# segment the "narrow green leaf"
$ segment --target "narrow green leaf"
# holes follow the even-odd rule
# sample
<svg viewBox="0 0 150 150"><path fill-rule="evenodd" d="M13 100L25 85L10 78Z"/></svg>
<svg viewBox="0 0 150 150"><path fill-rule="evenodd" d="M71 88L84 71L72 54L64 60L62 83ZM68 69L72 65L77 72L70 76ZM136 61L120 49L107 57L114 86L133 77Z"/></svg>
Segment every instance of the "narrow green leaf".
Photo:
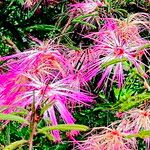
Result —
<svg viewBox="0 0 150 150"><path fill-rule="evenodd" d="M95 27L94 25L82 20L83 19L84 19L88 17L89 17L93 16L91 17L96 16L99 14L97 13L94 14L90 14L82 15L72 20L72 23L78 23L89 26L94 29L96 29L96 25Z"/></svg>
<svg viewBox="0 0 150 150"><path fill-rule="evenodd" d="M121 59L114 59L101 65L102 68L105 68L111 65L116 64L120 62L124 62L127 61L127 58L123 58Z"/></svg>
<svg viewBox="0 0 150 150"><path fill-rule="evenodd" d="M138 137L144 139L145 138L149 138L150 136L150 130L145 130L143 131L142 131L138 133Z"/></svg>
<svg viewBox="0 0 150 150"><path fill-rule="evenodd" d="M120 111L126 111L138 105L144 101L150 99L150 93L140 93L142 94L138 94L134 96L129 95L129 97L126 97L122 99L123 98L120 98L120 102L119 100L117 106L120 107Z"/></svg>
<svg viewBox="0 0 150 150"><path fill-rule="evenodd" d="M54 102L50 102L52 103L45 104L42 108L40 113L41 115L47 110L54 104Z"/></svg>
<svg viewBox="0 0 150 150"><path fill-rule="evenodd" d="M87 22L75 19L71 22L75 23L79 23L85 25L86 25L94 29L96 29L96 25L95 27L94 25Z"/></svg>
<svg viewBox="0 0 150 150"><path fill-rule="evenodd" d="M145 49L146 48L150 48L150 44L146 44L137 49L140 50L138 51Z"/></svg>
<svg viewBox="0 0 150 150"><path fill-rule="evenodd" d="M24 140L20 140L15 142L14 142L4 148L3 150L13 150L22 145L28 142L29 141Z"/></svg>
<svg viewBox="0 0 150 150"><path fill-rule="evenodd" d="M0 113L0 120L6 120L15 121L21 123L29 124L29 122L22 117L16 115L10 114L6 114Z"/></svg>
<svg viewBox="0 0 150 150"><path fill-rule="evenodd" d="M11 5L15 2L22 5L24 4L24 0L11 0L11 2L8 7L13 6Z"/></svg>
<svg viewBox="0 0 150 150"><path fill-rule="evenodd" d="M90 128L84 125L72 124L67 124L69 125L65 124L60 124L56 126L52 126L41 128L43 129L38 129L38 133L41 133L54 130L67 131L73 130L86 131Z"/></svg>
<svg viewBox="0 0 150 150"><path fill-rule="evenodd" d="M55 31L53 30L58 31L59 31L61 30L56 27L57 26L51 25L41 24L37 24L26 28L25 30L28 31L32 30L36 30L49 31Z"/></svg>
<svg viewBox="0 0 150 150"><path fill-rule="evenodd" d="M90 14L82 15L78 17L77 17L71 21L75 22L73 21L78 20L84 19L88 17L98 16L98 13L94 13L96 14Z"/></svg>
<svg viewBox="0 0 150 150"><path fill-rule="evenodd" d="M140 131L140 132L136 134L132 134L125 137L130 138L136 137L134 138L138 137L142 139L149 138L150 138L150 130L142 130L144 131Z"/></svg>

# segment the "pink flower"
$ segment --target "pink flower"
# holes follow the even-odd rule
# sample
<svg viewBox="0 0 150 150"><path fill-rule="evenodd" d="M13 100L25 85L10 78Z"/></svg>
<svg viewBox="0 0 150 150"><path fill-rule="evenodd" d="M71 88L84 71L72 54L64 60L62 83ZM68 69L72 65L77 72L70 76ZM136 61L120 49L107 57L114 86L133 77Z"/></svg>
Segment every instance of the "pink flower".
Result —
<svg viewBox="0 0 150 150"><path fill-rule="evenodd" d="M120 128L122 128L122 131L125 132L129 132L135 134L141 131L142 130L150 130L150 110L148 109L144 110L135 108L126 112L124 112L124 116L122 120L119 125ZM150 138L145 138L147 139L144 139L146 143L148 149L150 149Z"/></svg>
<svg viewBox="0 0 150 150"><path fill-rule="evenodd" d="M124 113L127 115L125 115L125 119L129 120L131 121L130 126L130 128L136 132L137 134L140 130L144 129L142 130L150 130L150 110L146 110L136 109L137 108L130 110Z"/></svg>
<svg viewBox="0 0 150 150"><path fill-rule="evenodd" d="M81 1L81 3L73 4L71 6L73 9L71 11L80 9L78 10L82 12L79 12L85 15L93 12L100 6L104 6L103 5L99 0L93 1L95 0L84 0L86 1L82 3ZM75 14L78 15L80 14Z"/></svg>
<svg viewBox="0 0 150 150"><path fill-rule="evenodd" d="M67 61L61 52L64 48L59 45L54 44L53 41L45 41L43 42L34 38L31 38L39 44L35 46L31 49L9 56L2 57L1 60L9 60L5 65L11 69L12 70L16 71L20 70L29 71L32 73L40 74L44 74L52 76L52 78L59 72L60 72L59 74L64 77L67 76L68 70L72 72L73 70L72 66L67 63ZM54 74L51 72L55 72Z"/></svg>
<svg viewBox="0 0 150 150"><path fill-rule="evenodd" d="M92 102L92 98L91 94L80 88L80 83L74 72L73 66L69 62L65 57L62 52L62 47L53 43L49 41L44 42L34 39L39 45L32 48L32 49L9 56L2 57L1 60L8 61L2 66L8 70L0 75L0 104L1 108L7 106L3 113L10 113L14 111L17 111L17 107L25 108L29 106L33 103L33 99L35 99L35 108L41 107L44 105L49 105L49 107L44 113L44 118L49 118L54 126L55 125L59 124L56 118L55 111L58 111L61 117L65 123L70 124L74 124L75 120L69 111L70 107L73 109L75 105L87 105L87 103ZM60 139L59 131L54 131L53 133L57 141L61 140ZM30 119L31 112L26 118ZM77 131L74 131L74 135L78 133Z"/></svg>
<svg viewBox="0 0 150 150"><path fill-rule="evenodd" d="M97 57L97 52L96 54L93 50L89 49L82 49L80 50L72 50L68 51L68 56L67 54L68 59L74 68L74 69L76 73L76 74L75 78L78 79L82 86L83 85L87 85L87 81L91 80L89 79L91 78L87 78L85 75L88 69L88 71L90 70L88 65L91 64L91 63L93 60L94 59Z"/></svg>
<svg viewBox="0 0 150 150"><path fill-rule="evenodd" d="M146 54L147 53L147 49L146 48L141 50L140 48L147 44L149 44L150 42L146 40L139 36L139 34L134 32L130 32L130 34L126 32L112 19L108 19L101 30L99 32L90 34L86 36L94 41L94 45L91 48L93 52L97 54L97 56L89 65L88 63L89 69L86 75L85 75L87 79L94 77L98 73L102 72L102 76L98 84L98 87L102 86L103 82L111 78L112 82L117 81L118 83L118 87L122 87L125 76L124 78L124 66L128 64L127 61L132 64L134 65L134 66L140 74L146 77L146 74L142 68L142 65L146 65L141 61L141 57L138 56L141 51ZM99 69L102 68L101 70Z"/></svg>
<svg viewBox="0 0 150 150"><path fill-rule="evenodd" d="M92 130L96 132L96 133L89 136L87 140L83 141L83 143L79 145L79 149L84 150L136 150L137 148L136 144L136 140L134 138L130 139L128 139L127 140L126 135L129 135L128 134L121 132L119 128L113 128L103 127L99 127L101 128L96 128ZM103 130L101 132L97 131L99 130Z"/></svg>

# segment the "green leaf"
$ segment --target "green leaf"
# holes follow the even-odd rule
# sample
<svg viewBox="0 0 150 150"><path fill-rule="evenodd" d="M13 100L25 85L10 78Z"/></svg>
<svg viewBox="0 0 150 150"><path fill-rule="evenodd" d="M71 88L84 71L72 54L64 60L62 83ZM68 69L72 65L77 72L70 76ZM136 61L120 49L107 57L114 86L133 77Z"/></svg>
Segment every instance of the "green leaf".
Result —
<svg viewBox="0 0 150 150"><path fill-rule="evenodd" d="M40 114L43 115L45 111L49 109L54 103L55 102L50 102L52 103L45 104L42 108Z"/></svg>
<svg viewBox="0 0 150 150"><path fill-rule="evenodd" d="M14 142L4 148L3 150L13 150L22 145L28 142L29 141L24 140L20 140L15 142Z"/></svg>
<svg viewBox="0 0 150 150"><path fill-rule="evenodd" d="M73 22L71 23L78 23L89 26L94 29L96 29L96 25L95 27L94 25L82 20L83 19L88 18L86 17L96 16L99 14L97 13L93 14L90 14L82 15L78 17L77 17L71 21Z"/></svg>
<svg viewBox="0 0 150 150"><path fill-rule="evenodd" d="M138 133L138 137L144 139L145 138L149 138L150 136L150 130L145 130L143 131L142 131Z"/></svg>
<svg viewBox="0 0 150 150"><path fill-rule="evenodd" d="M140 50L138 51L145 49L146 48L150 48L150 44L146 44L137 49Z"/></svg>
<svg viewBox="0 0 150 150"><path fill-rule="evenodd" d="M72 124L60 124L56 126L52 126L41 128L43 129L38 129L38 133L41 133L54 130L67 131L73 130L86 131L90 128L84 125Z"/></svg>
<svg viewBox="0 0 150 150"><path fill-rule="evenodd" d="M101 110L102 111L111 110L111 105L113 104L109 104L105 103L107 104L101 104L95 107L93 111L100 111Z"/></svg>
<svg viewBox="0 0 150 150"><path fill-rule="evenodd" d="M10 114L17 115L21 115L21 116L29 114L29 111L27 109L19 107L17 107L17 111Z"/></svg>
<svg viewBox="0 0 150 150"><path fill-rule="evenodd" d="M59 31L61 30L56 27L57 26L51 25L41 24L37 24L26 28L25 30L27 31L36 30L49 31Z"/></svg>
<svg viewBox="0 0 150 150"><path fill-rule="evenodd" d="M11 0L11 2L8 7L9 7L15 2L22 5L24 4L24 0Z"/></svg>
<svg viewBox="0 0 150 150"><path fill-rule="evenodd" d="M117 13L122 15L123 16L125 15L123 14L128 14L128 12L124 9L120 9L120 8L116 10Z"/></svg>
<svg viewBox="0 0 150 150"><path fill-rule="evenodd" d="M2 120L6 120L15 121L20 123L24 123L29 125L29 122L22 117L16 115L10 114L6 114L0 113L0 119Z"/></svg>
<svg viewBox="0 0 150 150"><path fill-rule="evenodd" d="M82 15L78 17L77 17L71 21L75 22L73 21L75 20L79 20L84 19L88 17L98 16L98 13L94 13L96 14L90 14Z"/></svg>
<svg viewBox="0 0 150 150"><path fill-rule="evenodd" d="M142 139L149 138L150 138L150 130L142 130L144 131L140 131L140 132L136 134L132 134L125 137L129 138L138 137Z"/></svg>
<svg viewBox="0 0 150 150"><path fill-rule="evenodd" d="M96 25L95 27L94 25L84 21L74 19L72 22L74 23L78 23L89 26L90 27L94 29L96 29Z"/></svg>
<svg viewBox="0 0 150 150"><path fill-rule="evenodd" d="M142 94L138 94L134 96L128 95L128 97L122 98L120 98L120 101L116 102L118 103L114 105L114 109L115 107L119 107L121 112L126 111L136 106L137 106L144 101L150 99L150 93L140 93Z"/></svg>
<svg viewBox="0 0 150 150"><path fill-rule="evenodd" d="M116 64L120 62L124 62L127 61L127 58L123 58L121 59L114 59L101 65L102 68L105 68L111 65Z"/></svg>

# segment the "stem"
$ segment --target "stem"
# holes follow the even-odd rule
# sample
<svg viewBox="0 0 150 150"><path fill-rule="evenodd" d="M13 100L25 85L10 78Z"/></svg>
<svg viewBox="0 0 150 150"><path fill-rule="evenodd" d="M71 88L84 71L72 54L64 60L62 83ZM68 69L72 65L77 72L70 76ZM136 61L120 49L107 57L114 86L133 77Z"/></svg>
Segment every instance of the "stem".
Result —
<svg viewBox="0 0 150 150"><path fill-rule="evenodd" d="M33 144L33 139L36 131L36 127L37 123L35 122L34 122L31 134L30 133L29 144L29 150L32 150Z"/></svg>
<svg viewBox="0 0 150 150"><path fill-rule="evenodd" d="M35 93L33 90L33 101L31 109L32 109L31 121L30 126L31 132L29 140L29 150L32 150L33 144L33 140L36 130L37 122L35 120L36 115L35 102Z"/></svg>

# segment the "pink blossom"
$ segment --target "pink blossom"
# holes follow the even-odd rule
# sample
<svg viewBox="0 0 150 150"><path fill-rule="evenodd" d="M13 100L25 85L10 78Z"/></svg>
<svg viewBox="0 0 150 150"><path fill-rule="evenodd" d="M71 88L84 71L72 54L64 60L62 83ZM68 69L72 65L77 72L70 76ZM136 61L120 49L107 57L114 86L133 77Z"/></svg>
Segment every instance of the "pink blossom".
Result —
<svg viewBox="0 0 150 150"><path fill-rule="evenodd" d="M97 74L101 72L102 72L102 76L100 80L99 79L98 87L102 86L103 82L111 78L112 82L117 81L118 83L118 87L122 87L125 76L124 78L124 67L127 62L127 61L132 64L134 65L137 70L141 75L146 76L146 74L142 68L142 65L145 65L141 60L139 56L139 52L147 53L147 49L141 49L143 50L139 49L146 44L149 44L150 42L142 38L138 33L132 32L128 33L123 31L123 29L112 19L108 19L104 25L102 29L99 30L99 32L91 33L92 34L86 36L94 41L94 45L91 47L92 51L96 53L98 57L96 57L89 65L88 63L89 69L87 72L86 77L88 79L93 77ZM114 62L107 66L106 64L110 63L108 62ZM102 68L102 67L106 65L105 69ZM102 69L100 70L101 67Z"/></svg>
<svg viewBox="0 0 150 150"><path fill-rule="evenodd" d="M94 131L97 133L92 133L92 135L88 136L87 140L83 141L78 147L79 149L84 150L135 150L137 149L136 142L134 138L130 139L127 139L126 136L129 135L123 132L118 128L98 127L100 128L94 128L92 132ZM100 130L102 131L99 131Z"/></svg>
<svg viewBox="0 0 150 150"><path fill-rule="evenodd" d="M33 103L33 99L35 99L35 106L36 108L40 107L44 105L50 105L48 109L44 113L44 118L49 118L53 125L57 125L58 121L56 118L55 111L58 111L61 117L65 123L70 124L74 124L75 120L69 111L69 105L72 109L76 105L87 105L87 103L92 102L92 98L91 94L80 88L80 84L79 79L75 78L76 74L75 75L73 67L65 57L62 52L62 46L57 45L50 41L43 42L36 39L34 39L39 45L35 45L32 49L9 56L2 57L1 60L8 61L3 64L3 68L7 68L7 71L3 72L0 76L0 104L1 108L8 106L2 113L10 113L14 111L17 111L17 107L25 108L29 106ZM58 131L53 132L57 142L61 139ZM26 118L30 119L31 112ZM74 135L78 133L77 131L74 131Z"/></svg>
<svg viewBox="0 0 150 150"><path fill-rule="evenodd" d="M150 130L150 110L148 109L144 110L135 108L135 109L130 110L126 112L125 113L124 118L120 125L122 125L125 119L126 121L126 127L123 127L123 130L130 131L134 132L132 133L137 133L142 130ZM147 145L148 150L150 147L150 139L148 138L146 138L145 141Z"/></svg>

